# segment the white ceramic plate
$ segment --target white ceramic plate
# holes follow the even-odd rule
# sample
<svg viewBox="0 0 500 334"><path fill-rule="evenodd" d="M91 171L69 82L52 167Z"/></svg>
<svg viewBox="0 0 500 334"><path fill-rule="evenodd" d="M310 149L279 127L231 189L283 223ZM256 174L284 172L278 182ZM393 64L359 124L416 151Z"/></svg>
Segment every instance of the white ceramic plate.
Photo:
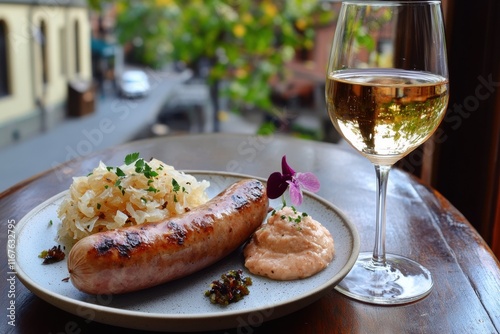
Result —
<svg viewBox="0 0 500 334"><path fill-rule="evenodd" d="M66 192L63 192L49 199L28 213L17 225L17 269L18 277L26 287L41 298L59 308L79 316L88 321L95 321L123 327L147 330L178 331L190 331L211 330L249 326L257 326L266 321L288 314L306 306L319 298L334 287L351 269L359 253L359 239L356 229L336 207L315 195L306 194L299 210L306 212L325 226L332 234L335 244L335 257L329 266L321 272L307 279L291 281L275 281L251 274L245 269L241 249L226 258L204 270L185 278L146 290L122 295L90 295L80 292L69 282L62 281L68 277L66 260L50 265L41 265L42 260L38 256L41 251L54 246L57 229L60 222L57 216L57 209ZM239 302L224 307L211 304L204 294L212 281L220 279L220 275L232 269L243 269L246 276L250 276L253 281L249 295ZM210 181L211 185L207 192L211 198L231 184L239 180L250 176L215 172L187 171L199 180L204 179ZM271 207L281 208L281 199L270 200Z"/></svg>

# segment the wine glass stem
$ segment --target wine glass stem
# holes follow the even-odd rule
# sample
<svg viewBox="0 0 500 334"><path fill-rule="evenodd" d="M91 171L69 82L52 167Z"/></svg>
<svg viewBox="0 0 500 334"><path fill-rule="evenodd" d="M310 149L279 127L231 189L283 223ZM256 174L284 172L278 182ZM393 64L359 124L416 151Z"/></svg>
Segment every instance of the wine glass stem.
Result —
<svg viewBox="0 0 500 334"><path fill-rule="evenodd" d="M391 165L375 165L375 169L377 181L377 202L376 225L376 235L372 261L375 266L385 266L386 264L385 242L386 230L386 198L387 186Z"/></svg>

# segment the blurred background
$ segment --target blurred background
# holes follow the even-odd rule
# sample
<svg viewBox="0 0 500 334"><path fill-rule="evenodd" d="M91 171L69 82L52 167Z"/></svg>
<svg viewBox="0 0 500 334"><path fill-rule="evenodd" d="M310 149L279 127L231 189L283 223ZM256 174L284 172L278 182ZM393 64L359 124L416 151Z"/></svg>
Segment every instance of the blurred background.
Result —
<svg viewBox="0 0 500 334"><path fill-rule="evenodd" d="M52 167L108 147L143 138L217 132L232 132L253 135L280 134L345 146L333 127L325 110L324 93L327 61L340 5L338 1L312 0L152 0L148 1L66 0L28 0L0 1L0 192ZM460 0L443 0L442 5L446 24L451 96L447 114L436 135L397 165L441 193L464 214L499 256L500 252L500 41L500 1L486 0L471 5ZM375 40L360 31L360 43L373 44L373 53L383 54L383 40Z"/></svg>

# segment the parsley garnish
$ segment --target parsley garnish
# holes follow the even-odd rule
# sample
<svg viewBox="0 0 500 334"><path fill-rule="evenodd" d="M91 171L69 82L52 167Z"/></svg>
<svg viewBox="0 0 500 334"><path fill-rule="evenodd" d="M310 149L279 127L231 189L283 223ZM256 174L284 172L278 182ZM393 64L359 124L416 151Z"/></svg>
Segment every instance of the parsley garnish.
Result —
<svg viewBox="0 0 500 334"><path fill-rule="evenodd" d="M138 159L140 160L137 160L134 166L135 166L135 171L138 173L142 173L144 168L145 163L143 159Z"/></svg>
<svg viewBox="0 0 500 334"><path fill-rule="evenodd" d="M116 175L120 177L123 177L127 175L118 167L116 167Z"/></svg>
<svg viewBox="0 0 500 334"><path fill-rule="evenodd" d="M176 180L174 179L172 179L172 183L173 189L174 192L178 192L180 190L180 186Z"/></svg>
<svg viewBox="0 0 500 334"><path fill-rule="evenodd" d="M135 153L127 154L124 161L126 165L130 165L135 162L134 166L136 173L143 174L148 180L148 188L144 190L155 193L160 191L151 185L154 181L153 178L159 175L157 172L152 169L152 167L141 158L139 157L139 153ZM115 170L115 173L118 177L114 185L120 189L123 195L125 193L125 189L121 185L121 179L127 176L123 170L118 167L106 167L108 171ZM162 170L159 167L158 170Z"/></svg>
<svg viewBox="0 0 500 334"><path fill-rule="evenodd" d="M125 190L121 185L121 179L118 179L115 183L114 185L118 187L119 190L121 190L123 196L125 194Z"/></svg>
<svg viewBox="0 0 500 334"><path fill-rule="evenodd" d="M144 165L144 169L143 174L148 178L150 178L158 176L158 173L152 170L152 169L146 162Z"/></svg>
<svg viewBox="0 0 500 334"><path fill-rule="evenodd" d="M302 218L304 218L308 216L309 215L305 212L304 212L299 215L297 214L299 213L294 206L290 206L290 207L295 215L297 215L297 217L293 218L292 216L282 215L280 217L281 220L287 221L291 223L295 223L297 225L297 229L299 230L303 230L302 229L298 224L302 222ZM277 211L273 210L271 214L271 215L275 215ZM283 205L284 205L282 209L286 206L286 204L283 199Z"/></svg>
<svg viewBox="0 0 500 334"><path fill-rule="evenodd" d="M140 173L141 173L149 179L158 176L158 173L154 171L153 170L150 165L146 163L143 159L136 159L135 166L135 172ZM130 162L131 163L134 161Z"/></svg>
<svg viewBox="0 0 500 334"><path fill-rule="evenodd" d="M129 154L125 157L125 164L128 165L129 165L135 161L139 159L139 153L137 152ZM141 160L143 161L142 158Z"/></svg>
<svg viewBox="0 0 500 334"><path fill-rule="evenodd" d="M155 192L159 192L159 190L151 186L147 188L146 191L157 193Z"/></svg>

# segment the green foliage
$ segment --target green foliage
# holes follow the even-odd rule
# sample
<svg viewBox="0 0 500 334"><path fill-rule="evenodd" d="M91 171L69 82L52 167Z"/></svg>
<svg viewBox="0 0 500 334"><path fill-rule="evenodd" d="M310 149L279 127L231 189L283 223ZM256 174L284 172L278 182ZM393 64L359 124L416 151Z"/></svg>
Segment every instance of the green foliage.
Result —
<svg viewBox="0 0 500 334"><path fill-rule="evenodd" d="M271 109L269 79L283 70L285 63L294 57L295 51L301 49L309 49L313 48L314 27L332 21L334 14L326 2L319 0L277 0L273 1L259 0L167 0L127 1L121 0L116 2L118 15L116 29L119 41L123 44L133 45L137 57L145 64L152 67L160 67L168 62L181 61L189 65L195 65L201 58L210 61L211 67L209 80L225 80L229 82L226 92L233 103L267 110ZM89 0L97 8L100 0Z"/></svg>

